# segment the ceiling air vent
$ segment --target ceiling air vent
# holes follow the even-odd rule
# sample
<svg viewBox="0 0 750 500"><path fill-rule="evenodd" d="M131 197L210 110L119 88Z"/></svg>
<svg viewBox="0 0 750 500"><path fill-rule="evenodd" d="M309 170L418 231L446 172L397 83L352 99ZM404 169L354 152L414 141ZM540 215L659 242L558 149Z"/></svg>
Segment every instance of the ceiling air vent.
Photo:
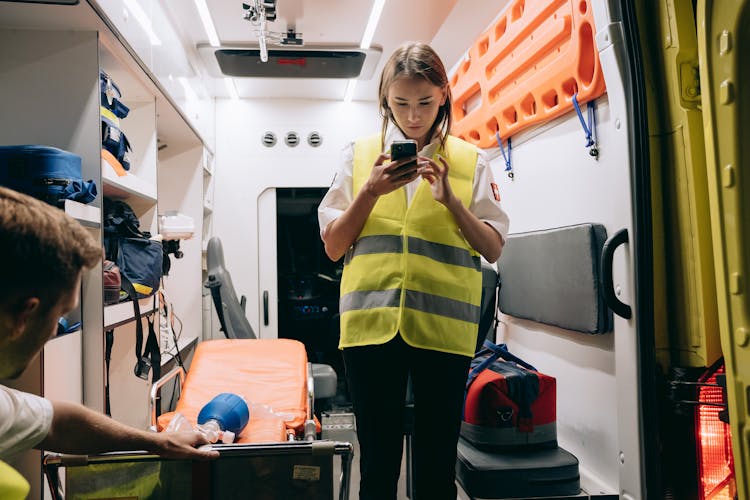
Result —
<svg viewBox="0 0 750 500"><path fill-rule="evenodd" d="M308 136L307 140L309 145L313 147L317 147L321 145L322 143L322 138L318 132L311 132Z"/></svg>
<svg viewBox="0 0 750 500"><path fill-rule="evenodd" d="M299 135L295 132L288 132L285 137L285 142L287 146L292 147L296 147L299 143Z"/></svg>
<svg viewBox="0 0 750 500"><path fill-rule="evenodd" d="M276 135L272 132L266 132L263 136L262 138L262 142L264 146L268 147L272 147L276 144L277 140Z"/></svg>

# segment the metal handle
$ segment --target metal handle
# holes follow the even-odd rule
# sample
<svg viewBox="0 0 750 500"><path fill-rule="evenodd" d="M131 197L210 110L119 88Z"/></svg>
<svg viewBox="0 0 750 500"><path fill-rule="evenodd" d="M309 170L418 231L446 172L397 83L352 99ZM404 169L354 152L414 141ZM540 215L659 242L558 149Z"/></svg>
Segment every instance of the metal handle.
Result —
<svg viewBox="0 0 750 500"><path fill-rule="evenodd" d="M182 390L186 375L185 370L178 365L165 375L152 384L149 401L150 417L152 430L156 431L157 421L157 397L160 390L165 384L177 376L179 376L180 382L180 390Z"/></svg>
<svg viewBox="0 0 750 500"><path fill-rule="evenodd" d="M263 294L263 310L264 326L268 326L269 324L269 296L268 291L264 291Z"/></svg>
<svg viewBox="0 0 750 500"><path fill-rule="evenodd" d="M620 301L615 294L612 272L614 252L618 246L629 242L628 230L623 228L610 237L603 245L600 262L600 285L606 303L611 310L616 314L626 319L632 318L632 310L630 306Z"/></svg>

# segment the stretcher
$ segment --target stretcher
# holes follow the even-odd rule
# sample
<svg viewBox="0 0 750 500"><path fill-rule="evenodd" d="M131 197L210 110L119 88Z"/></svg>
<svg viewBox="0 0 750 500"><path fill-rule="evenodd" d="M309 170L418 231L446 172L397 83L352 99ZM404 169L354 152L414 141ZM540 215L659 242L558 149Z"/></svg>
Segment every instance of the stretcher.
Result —
<svg viewBox="0 0 750 500"><path fill-rule="evenodd" d="M341 456L339 498L348 500L353 449L351 443L316 440L320 425L315 417L312 372L303 343L288 339L221 339L201 342L197 347L187 376L178 366L152 385L150 407L152 431L162 432L179 412L194 428L201 408L219 393L236 393L244 398L250 410L249 424L237 435L234 443L211 445L221 453L219 459L202 462L163 459L143 452L113 453L87 457L46 456L44 468L54 498L196 498L251 498L265 499L288 498L332 499L334 495L334 455ZM159 416L159 392L163 386L176 378L180 381L179 399L173 411ZM64 485L57 474L65 467Z"/></svg>
<svg viewBox="0 0 750 500"><path fill-rule="evenodd" d="M314 399L312 373L303 343L290 339L223 339L200 342L197 347L188 373L181 384L180 395L174 411L157 416L158 390L176 376L182 377L179 366L152 385L150 404L151 425L154 430L163 431L176 413L180 413L195 427L200 409L219 393L234 393L243 397L250 407L250 421L235 441L241 443L275 442L302 439L312 439L320 429L314 415Z"/></svg>

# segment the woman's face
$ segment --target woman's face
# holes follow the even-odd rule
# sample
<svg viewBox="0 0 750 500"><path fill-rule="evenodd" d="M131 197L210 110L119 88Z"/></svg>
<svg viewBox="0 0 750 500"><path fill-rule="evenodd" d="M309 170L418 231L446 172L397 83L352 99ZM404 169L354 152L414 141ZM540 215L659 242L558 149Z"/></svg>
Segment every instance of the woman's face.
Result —
<svg viewBox="0 0 750 500"><path fill-rule="evenodd" d="M393 81L388 90L387 101L397 125L404 133L406 138L416 140L420 149L432 139L427 136L435 121L439 111L440 106L444 104L447 97L446 89L435 85L420 77L401 77Z"/></svg>

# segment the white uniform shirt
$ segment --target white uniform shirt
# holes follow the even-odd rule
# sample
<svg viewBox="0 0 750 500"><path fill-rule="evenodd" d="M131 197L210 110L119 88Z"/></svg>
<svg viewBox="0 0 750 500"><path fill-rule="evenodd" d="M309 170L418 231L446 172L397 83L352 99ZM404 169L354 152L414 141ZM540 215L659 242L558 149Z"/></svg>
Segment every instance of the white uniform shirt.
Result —
<svg viewBox="0 0 750 500"><path fill-rule="evenodd" d="M0 459L5 459L19 452L32 448L44 439L50 430L53 414L53 408L51 402L41 397L11 389L0 385Z"/></svg>
<svg viewBox="0 0 750 500"><path fill-rule="evenodd" d="M505 242L509 226L509 218L502 208L498 199L499 195L489 164L481 149L478 154L474 178L472 199L469 209L477 218L493 227ZM338 218L348 207L353 201L353 168L354 142L350 142L343 150L343 164L336 174L329 190L319 205L318 213L321 235L329 223ZM398 127L390 127L386 135L386 150L390 150L390 145L393 141L406 139ZM405 186L407 194L407 203L410 203L419 185L424 180L419 176L414 180ZM431 157L434 153L439 144L439 139L435 139L418 153L423 156Z"/></svg>

